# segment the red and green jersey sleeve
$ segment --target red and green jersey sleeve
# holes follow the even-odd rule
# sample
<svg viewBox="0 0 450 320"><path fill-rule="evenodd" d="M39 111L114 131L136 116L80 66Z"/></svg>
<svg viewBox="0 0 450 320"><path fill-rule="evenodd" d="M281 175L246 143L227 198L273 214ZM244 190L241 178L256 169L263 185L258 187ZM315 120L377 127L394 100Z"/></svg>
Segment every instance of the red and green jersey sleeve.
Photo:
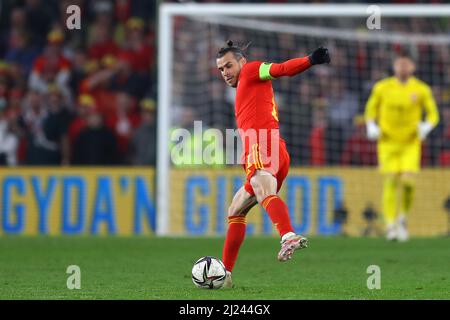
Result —
<svg viewBox="0 0 450 320"><path fill-rule="evenodd" d="M259 79L264 81L265 80L271 80L283 76L294 76L308 69L311 65L308 57L295 58L288 60L282 63L271 63L265 62L260 64L259 71Z"/></svg>

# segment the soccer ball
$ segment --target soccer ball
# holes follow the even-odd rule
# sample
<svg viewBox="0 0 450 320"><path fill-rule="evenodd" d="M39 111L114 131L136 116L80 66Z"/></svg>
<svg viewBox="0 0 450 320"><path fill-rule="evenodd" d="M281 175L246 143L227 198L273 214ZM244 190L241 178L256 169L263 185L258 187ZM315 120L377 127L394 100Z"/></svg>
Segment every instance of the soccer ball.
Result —
<svg viewBox="0 0 450 320"><path fill-rule="evenodd" d="M200 288L217 289L221 288L224 283L226 275L226 270L224 265L221 260L214 257L209 256L205 256L196 261L192 269L192 279L195 285Z"/></svg>

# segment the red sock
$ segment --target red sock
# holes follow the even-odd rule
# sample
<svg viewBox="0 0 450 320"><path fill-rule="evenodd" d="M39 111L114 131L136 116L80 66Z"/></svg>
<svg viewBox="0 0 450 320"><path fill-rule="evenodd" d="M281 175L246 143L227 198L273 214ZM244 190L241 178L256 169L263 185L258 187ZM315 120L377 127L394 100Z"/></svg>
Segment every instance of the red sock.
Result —
<svg viewBox="0 0 450 320"><path fill-rule="evenodd" d="M263 200L261 204L267 212L272 222L277 229L281 237L285 234L289 232L295 232L291 224L287 205L276 195L272 195L267 197Z"/></svg>
<svg viewBox="0 0 450 320"><path fill-rule="evenodd" d="M232 270L236 261L240 247L243 241L245 236L246 224L246 218L242 216L235 216L227 218L229 225L224 245L223 252L222 260L224 264L227 271L232 272Z"/></svg>

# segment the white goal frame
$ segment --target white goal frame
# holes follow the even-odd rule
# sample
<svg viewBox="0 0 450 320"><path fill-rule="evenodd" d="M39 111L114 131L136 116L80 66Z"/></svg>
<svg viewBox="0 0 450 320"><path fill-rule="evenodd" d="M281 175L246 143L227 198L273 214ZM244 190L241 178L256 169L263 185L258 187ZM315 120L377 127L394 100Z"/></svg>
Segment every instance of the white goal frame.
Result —
<svg viewBox="0 0 450 320"><path fill-rule="evenodd" d="M168 235L169 217L170 165L169 142L170 114L172 82L173 32L173 18L178 15L195 17L196 16L240 16L265 17L269 16L276 17L355 17L368 18L371 13L369 4L245 4L207 4L188 3L184 4L161 4L159 8L158 35L158 78L157 155L156 178L156 209L157 219L156 234L163 236ZM450 5L410 5L379 5L381 18L386 17L450 17Z"/></svg>

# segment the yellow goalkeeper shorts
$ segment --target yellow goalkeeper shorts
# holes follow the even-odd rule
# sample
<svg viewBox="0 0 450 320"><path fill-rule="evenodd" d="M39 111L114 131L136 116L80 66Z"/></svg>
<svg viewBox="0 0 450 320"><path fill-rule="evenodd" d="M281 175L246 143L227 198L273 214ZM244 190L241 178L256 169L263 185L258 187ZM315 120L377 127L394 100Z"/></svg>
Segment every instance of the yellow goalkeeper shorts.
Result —
<svg viewBox="0 0 450 320"><path fill-rule="evenodd" d="M378 143L378 157L379 171L382 173L392 173L411 172L416 173L420 171L421 148L421 144L420 139L409 143L403 144L382 141Z"/></svg>

